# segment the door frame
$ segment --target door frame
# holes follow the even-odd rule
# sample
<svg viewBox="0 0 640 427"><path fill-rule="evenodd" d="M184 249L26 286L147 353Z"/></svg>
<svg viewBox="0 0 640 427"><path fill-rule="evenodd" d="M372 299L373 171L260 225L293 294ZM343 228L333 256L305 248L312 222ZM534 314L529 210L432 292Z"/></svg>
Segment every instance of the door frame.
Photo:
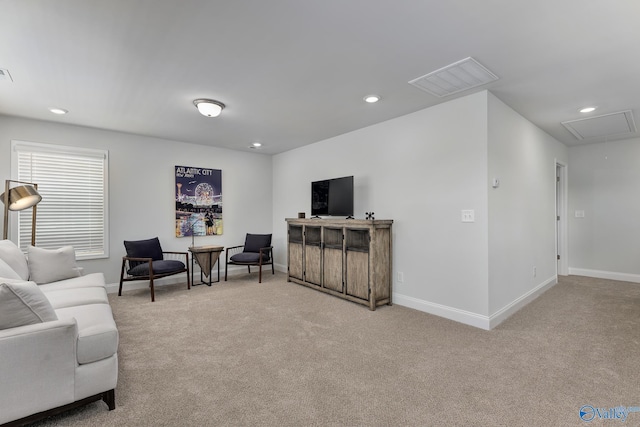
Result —
<svg viewBox="0 0 640 427"><path fill-rule="evenodd" d="M556 195L555 199L556 225L556 254L559 258L556 264L556 274L564 276L568 275L568 221L567 213L568 207L568 165L565 163L556 159L555 162L555 176L554 181L556 182L555 191Z"/></svg>

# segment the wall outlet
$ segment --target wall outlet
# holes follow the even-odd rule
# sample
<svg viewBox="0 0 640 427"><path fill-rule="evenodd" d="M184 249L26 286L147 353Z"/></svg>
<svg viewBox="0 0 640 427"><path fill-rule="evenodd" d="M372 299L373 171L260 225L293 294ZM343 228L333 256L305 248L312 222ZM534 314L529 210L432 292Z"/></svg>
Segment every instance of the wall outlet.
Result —
<svg viewBox="0 0 640 427"><path fill-rule="evenodd" d="M399 283L403 283L404 279L403 272L398 272L397 275L397 282Z"/></svg>
<svg viewBox="0 0 640 427"><path fill-rule="evenodd" d="M533 268L533 277L536 277L537 275L537 268L535 265Z"/></svg>

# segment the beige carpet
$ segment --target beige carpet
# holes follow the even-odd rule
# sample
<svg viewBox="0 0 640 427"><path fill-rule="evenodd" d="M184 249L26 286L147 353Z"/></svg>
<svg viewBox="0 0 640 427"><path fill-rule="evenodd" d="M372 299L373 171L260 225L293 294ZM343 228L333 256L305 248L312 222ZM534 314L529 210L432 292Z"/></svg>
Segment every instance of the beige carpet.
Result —
<svg viewBox="0 0 640 427"><path fill-rule="evenodd" d="M582 421L578 413L583 404L601 408L640 406L639 356L640 348L640 285L570 276L492 331L485 331L400 306L383 306L376 311L287 282L285 275L278 273L258 285L256 276L234 276L229 282L187 290L182 285L158 289L155 303L150 303L148 291L125 292L122 297L109 295L120 334L120 376L116 396L117 409L109 413L102 401L42 422L38 426L543 426L618 425L619 420ZM630 413L626 425L640 425L640 413Z"/></svg>

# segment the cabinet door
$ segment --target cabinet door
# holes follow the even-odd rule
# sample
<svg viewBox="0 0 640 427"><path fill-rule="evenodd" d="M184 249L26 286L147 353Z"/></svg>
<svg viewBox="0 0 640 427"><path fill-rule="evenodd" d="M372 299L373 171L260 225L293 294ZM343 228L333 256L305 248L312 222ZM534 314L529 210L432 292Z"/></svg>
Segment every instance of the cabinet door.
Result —
<svg viewBox="0 0 640 427"><path fill-rule="evenodd" d="M367 300L369 299L369 247L370 237L369 230L365 229L347 229L345 234L346 274L346 292L348 295Z"/></svg>
<svg viewBox="0 0 640 427"><path fill-rule="evenodd" d="M289 276L303 281L303 261L302 238L302 226L289 226L288 260Z"/></svg>
<svg viewBox="0 0 640 427"><path fill-rule="evenodd" d="M306 226L304 230L304 237L305 241L304 248L304 278L305 282L320 286L322 282L321 273L321 227L311 226Z"/></svg>
<svg viewBox="0 0 640 427"><path fill-rule="evenodd" d="M343 276L343 228L324 227L323 234L323 287L329 289L343 293L343 285L344 281Z"/></svg>
<svg viewBox="0 0 640 427"><path fill-rule="evenodd" d="M305 247L305 252L304 256L305 260L305 281L312 284L319 286L322 282L321 273L321 250L319 245L311 245L307 244Z"/></svg>
<svg viewBox="0 0 640 427"><path fill-rule="evenodd" d="M342 248L337 249L325 247L323 254L324 259L323 268L323 279L324 277L323 286L326 288L339 292L343 292L343 253Z"/></svg>
<svg viewBox="0 0 640 427"><path fill-rule="evenodd" d="M346 293L349 295L366 300L369 300L369 254L365 252L347 250L346 255Z"/></svg>
<svg viewBox="0 0 640 427"><path fill-rule="evenodd" d="M302 244L298 243L289 243L289 276L300 280L304 280L303 279Z"/></svg>

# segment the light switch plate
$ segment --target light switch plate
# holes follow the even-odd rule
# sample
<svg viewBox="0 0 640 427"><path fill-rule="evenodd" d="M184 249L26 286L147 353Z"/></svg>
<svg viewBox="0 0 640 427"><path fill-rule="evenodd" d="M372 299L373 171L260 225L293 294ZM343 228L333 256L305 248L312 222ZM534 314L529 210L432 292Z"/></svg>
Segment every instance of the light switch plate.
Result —
<svg viewBox="0 0 640 427"><path fill-rule="evenodd" d="M461 212L461 216L462 222L469 223L475 222L475 215L474 210L462 210Z"/></svg>

